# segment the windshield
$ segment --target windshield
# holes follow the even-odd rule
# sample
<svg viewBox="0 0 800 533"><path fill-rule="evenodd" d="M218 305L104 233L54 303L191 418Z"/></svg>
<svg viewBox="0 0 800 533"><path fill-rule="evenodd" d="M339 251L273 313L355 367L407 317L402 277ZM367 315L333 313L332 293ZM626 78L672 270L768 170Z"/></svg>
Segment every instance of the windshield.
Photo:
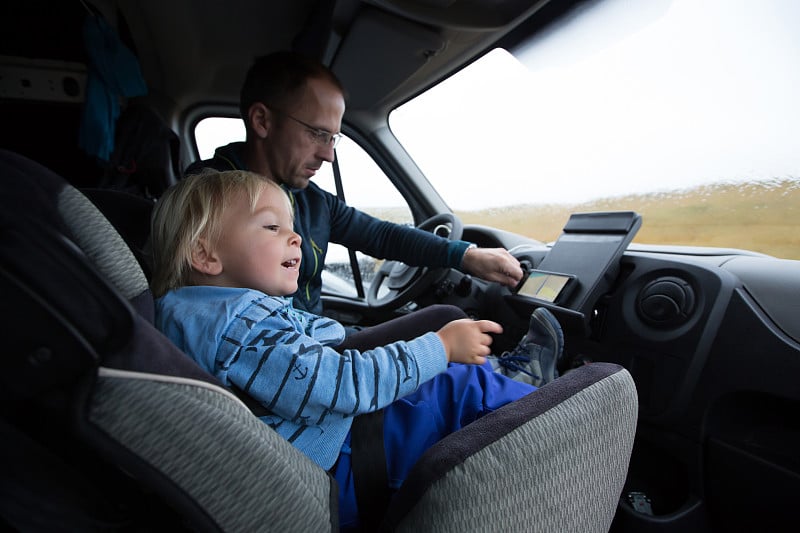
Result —
<svg viewBox="0 0 800 533"><path fill-rule="evenodd" d="M496 49L458 74L395 110L390 117L391 128L435 187L464 222L499 227L544 241L556 240L571 211L635 210L644 217L636 243L710 246L746 249L786 258L800 259L800 233L797 227L800 204L800 107L796 93L800 83L800 41L793 22L800 19L800 3L790 0L742 2L684 0L639 2L608 0L576 12L568 21L512 51Z"/></svg>

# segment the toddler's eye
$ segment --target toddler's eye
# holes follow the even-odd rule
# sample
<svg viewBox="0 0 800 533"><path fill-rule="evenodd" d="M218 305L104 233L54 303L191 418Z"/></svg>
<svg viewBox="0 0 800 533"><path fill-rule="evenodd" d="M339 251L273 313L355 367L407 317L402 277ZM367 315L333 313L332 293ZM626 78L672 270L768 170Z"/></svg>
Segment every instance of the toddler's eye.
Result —
<svg viewBox="0 0 800 533"><path fill-rule="evenodd" d="M279 231L280 227L279 225L274 224L270 225L262 226L266 229L270 231L277 232Z"/></svg>

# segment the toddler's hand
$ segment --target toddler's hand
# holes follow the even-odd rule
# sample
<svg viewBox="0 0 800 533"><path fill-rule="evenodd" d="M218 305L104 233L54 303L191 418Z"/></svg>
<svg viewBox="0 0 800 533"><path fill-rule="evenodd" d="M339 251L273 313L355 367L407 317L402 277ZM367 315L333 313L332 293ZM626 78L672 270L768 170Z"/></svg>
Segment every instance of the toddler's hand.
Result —
<svg viewBox="0 0 800 533"><path fill-rule="evenodd" d="M496 322L485 320L474 321L470 319L460 319L448 323L437 332L446 350L448 361L469 364L484 364L486 356L491 353L490 348L492 339L489 333L502 333L502 326Z"/></svg>

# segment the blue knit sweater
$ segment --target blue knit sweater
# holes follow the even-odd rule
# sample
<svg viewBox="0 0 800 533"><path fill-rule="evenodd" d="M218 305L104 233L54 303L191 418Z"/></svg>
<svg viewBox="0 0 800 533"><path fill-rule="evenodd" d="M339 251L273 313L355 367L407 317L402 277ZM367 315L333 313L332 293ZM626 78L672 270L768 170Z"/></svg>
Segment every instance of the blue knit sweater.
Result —
<svg viewBox="0 0 800 533"><path fill-rule="evenodd" d="M260 402L271 414L261 418L297 448L326 470L333 467L355 415L377 410L416 390L420 384L445 371L447 366L445 349L436 333L429 333L408 342L398 342L367 351L347 350L340 354L332 348L344 340L344 327L336 321L293 308L290 298L273 297L248 289L200 286L179 288L156 300L156 326L181 349L228 386L234 385Z"/></svg>
<svg viewBox="0 0 800 533"><path fill-rule="evenodd" d="M322 283L322 272L329 242L337 243L379 259L397 260L412 266L460 268L462 259L470 243L463 241L452 241L418 229L381 220L349 206L334 195L322 189L312 181L304 190L287 190L295 212L294 230L302 237L302 260L297 292L294 296L295 307L318 314L322 313L321 291ZM195 162L186 169L187 174L197 172L206 167L221 171L236 169L247 170L240 153L245 143L237 142L218 148L212 159Z"/></svg>

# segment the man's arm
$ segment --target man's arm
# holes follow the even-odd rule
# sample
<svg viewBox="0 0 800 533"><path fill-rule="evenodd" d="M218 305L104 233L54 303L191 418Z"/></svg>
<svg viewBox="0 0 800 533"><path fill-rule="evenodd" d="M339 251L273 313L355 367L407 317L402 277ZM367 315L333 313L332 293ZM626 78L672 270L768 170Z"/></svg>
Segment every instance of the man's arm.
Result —
<svg viewBox="0 0 800 533"><path fill-rule="evenodd" d="M360 251L377 258L400 261L412 266L449 267L459 267L463 253L470 244L462 241L454 241L454 245L447 239L411 226L402 225L378 219L343 203L337 199L331 210L331 241Z"/></svg>
<svg viewBox="0 0 800 533"><path fill-rule="evenodd" d="M404 226L380 220L346 205L331 194L331 218L332 222L331 237L333 241L379 258L401 261L411 266L444 267L456 268L486 280L500 283L512 287L517 285L522 278L523 273L518 260L503 248L481 248L471 247L467 241L452 241L414 227Z"/></svg>

